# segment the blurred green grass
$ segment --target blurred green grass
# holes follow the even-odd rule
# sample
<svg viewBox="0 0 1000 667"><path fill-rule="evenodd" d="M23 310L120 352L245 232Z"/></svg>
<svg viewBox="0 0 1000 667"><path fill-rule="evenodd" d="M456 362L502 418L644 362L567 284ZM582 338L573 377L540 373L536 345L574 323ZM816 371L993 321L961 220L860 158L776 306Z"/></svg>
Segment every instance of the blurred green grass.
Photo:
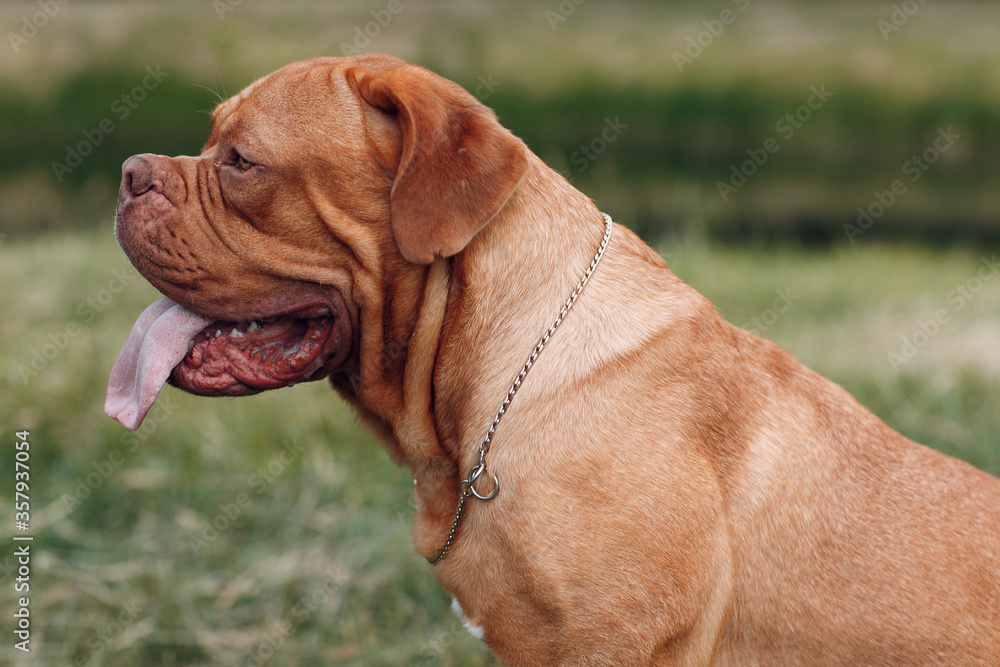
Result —
<svg viewBox="0 0 1000 667"><path fill-rule="evenodd" d="M495 665L482 644L466 636L427 565L410 545L410 477L391 462L324 381L241 399L203 399L166 388L143 428L131 435L101 413L109 369L136 315L158 295L141 278L130 282L86 324L79 306L99 297L126 263L106 225L103 229L0 242L0 282L22 286L0 292L0 337L5 344L0 420L9 430L31 430L34 556L32 581L33 665L180 665L245 664L255 656L269 656L268 665ZM937 308L949 308L947 292L976 274L983 253L967 247L936 254L922 248L878 245L823 253L781 248L725 248L693 241L660 247L675 272L710 298L727 318L739 325L757 319L769 323L762 334L786 346L810 366L843 385L903 434L1000 474L1000 349L1000 277L984 286L898 374L886 357ZM33 352L74 321L81 329L38 375L23 381L17 367L30 365ZM792 297L788 310L768 317L780 290ZM0 494L0 514L9 516L11 493Z"/></svg>
<svg viewBox="0 0 1000 667"><path fill-rule="evenodd" d="M900 174L903 163L930 146L939 128L953 127L962 137L865 235L933 241L1000 243L1000 201L994 193L1000 170L1000 6L984 2L928 3L886 40L876 25L891 14L891 7L862 2L753 2L681 72L674 60L732 1L586 3L561 22L550 24L549 5L518 0L503 3L438 1L403 2L401 12L362 44L362 50L387 52L428 67L474 91L545 160L626 219L647 239L693 232L724 240L791 238L814 244L848 241L843 228ZM71 3L0 72L0 207L0 232L16 233L79 226L112 201L122 159L136 152L197 153L208 132L207 110L255 78L293 60L320 55L341 55L382 7L376 3L257 2L245 0L221 15L208 3L179 6L171 3ZM717 187L769 137L780 138L781 147L734 196L723 201ZM58 180L52 168L105 117L116 126L78 167ZM110 109L113 102L142 82L146 66L161 66L170 75L122 120ZM791 138L782 138L775 125L806 102L811 87L824 87L834 94ZM597 140L608 118L628 126L591 164L573 160L582 148ZM0 18L16 25L24 5L0 6Z"/></svg>

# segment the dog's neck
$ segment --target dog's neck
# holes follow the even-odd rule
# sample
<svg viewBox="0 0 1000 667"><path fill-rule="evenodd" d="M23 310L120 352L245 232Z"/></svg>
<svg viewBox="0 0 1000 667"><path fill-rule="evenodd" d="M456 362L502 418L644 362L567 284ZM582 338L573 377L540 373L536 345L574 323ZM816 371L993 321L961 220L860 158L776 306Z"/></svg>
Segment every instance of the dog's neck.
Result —
<svg viewBox="0 0 1000 667"><path fill-rule="evenodd" d="M339 386L399 462L411 469L417 482L414 535L418 553L429 557L439 550L454 517L459 481L467 475L478 454L478 444L516 375L542 333L546 331L592 259L603 232L603 218L592 202L534 156L520 187L482 232L458 256L436 260L426 271L421 290L409 290L408 302L389 305L418 314L406 331L404 350L361 354L369 362L360 369L361 389L354 397ZM510 409L556 389L552 384L566 373L546 372L543 362L527 382ZM578 363L586 333L573 332L574 313L553 340L552 346L569 346ZM361 345L389 339L384 331L361 332ZM558 359L558 354L546 351L545 362ZM371 322L393 318L369 318ZM574 363L585 371L587 364Z"/></svg>
<svg viewBox="0 0 1000 667"><path fill-rule="evenodd" d="M458 496L456 483L467 475L479 456L479 443L522 365L580 280L601 239L604 228L603 217L588 199L535 157L520 187L497 215L464 251L450 260L448 301L438 344L433 381L433 419L440 446L457 469L447 481L417 478L417 516L414 530L418 552L427 557L438 552L453 521ZM526 380L523 398L520 394L510 410L538 395L550 394L562 373L553 373L551 367ZM537 199L530 193L546 193L545 199ZM487 480L482 491L489 493L492 484ZM436 511L419 511L433 506ZM446 500L441 506L442 489Z"/></svg>
<svg viewBox="0 0 1000 667"><path fill-rule="evenodd" d="M452 260L449 302L434 379L435 399L435 421L445 448L456 454L463 472L470 467L478 452L478 443L513 380L539 338L550 325L592 259L603 232L603 218L592 202L534 156L528 172L508 203L466 249ZM530 382L537 387L545 372L536 371ZM531 384L523 390L530 394Z"/></svg>

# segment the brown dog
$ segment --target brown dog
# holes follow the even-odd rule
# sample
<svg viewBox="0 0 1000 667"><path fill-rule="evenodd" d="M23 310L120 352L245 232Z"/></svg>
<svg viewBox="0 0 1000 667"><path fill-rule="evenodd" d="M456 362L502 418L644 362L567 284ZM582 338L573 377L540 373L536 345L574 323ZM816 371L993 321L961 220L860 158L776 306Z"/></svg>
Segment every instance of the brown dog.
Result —
<svg viewBox="0 0 1000 667"><path fill-rule="evenodd" d="M602 240L603 218L588 199L545 165L465 90L425 70L382 55L311 60L287 66L218 106L204 152L196 157L133 156L124 165L117 220L117 238L135 266L166 296L140 318L112 373L107 411L135 429L166 379L194 393L240 395L327 376L416 480L415 549L432 560L449 544L433 570L501 661L512 664L669 665L1000 665L1000 481L897 435L837 386L804 368L784 350L725 322L707 301L675 276L654 252L626 229L618 226L591 281L522 384L481 459L480 444L513 379L578 282ZM471 485L487 502L462 483L481 460L487 470Z"/></svg>

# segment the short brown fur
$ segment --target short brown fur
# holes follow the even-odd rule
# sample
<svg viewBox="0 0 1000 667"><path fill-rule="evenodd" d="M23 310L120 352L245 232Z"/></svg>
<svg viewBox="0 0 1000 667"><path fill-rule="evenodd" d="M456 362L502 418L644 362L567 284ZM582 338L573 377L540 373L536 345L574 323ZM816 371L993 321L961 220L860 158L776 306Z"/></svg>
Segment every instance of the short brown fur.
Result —
<svg viewBox="0 0 1000 667"><path fill-rule="evenodd" d="M586 291L543 353L498 429L488 461L503 487L490 502L470 501L452 550L433 570L502 662L520 665L1000 665L1000 480L897 435L839 387L809 371L784 350L724 321L706 300L676 277L656 254L624 227L616 226L606 255ZM256 83L216 110L211 137L200 157L151 157L158 196L132 205L119 220L119 237L132 260L161 291L189 308L221 319L247 320L314 294L342 302L351 345L331 379L388 450L416 476L414 537L417 553L432 557L444 544L458 501L458 483L476 462L480 440L515 375L594 255L604 223L592 202L527 150L475 99L453 83L387 56L296 62ZM235 174L225 161L234 149L263 168L248 175Z"/></svg>

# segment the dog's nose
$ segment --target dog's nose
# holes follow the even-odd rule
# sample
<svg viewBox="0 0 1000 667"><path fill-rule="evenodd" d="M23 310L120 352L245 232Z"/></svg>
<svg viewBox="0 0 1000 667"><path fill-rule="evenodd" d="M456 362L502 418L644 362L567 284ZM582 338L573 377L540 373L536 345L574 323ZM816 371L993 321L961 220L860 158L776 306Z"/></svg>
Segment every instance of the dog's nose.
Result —
<svg viewBox="0 0 1000 667"><path fill-rule="evenodd" d="M126 160L122 166L122 181L123 189L130 190L136 197L152 189L153 185L153 167L150 161L144 155L134 155Z"/></svg>

